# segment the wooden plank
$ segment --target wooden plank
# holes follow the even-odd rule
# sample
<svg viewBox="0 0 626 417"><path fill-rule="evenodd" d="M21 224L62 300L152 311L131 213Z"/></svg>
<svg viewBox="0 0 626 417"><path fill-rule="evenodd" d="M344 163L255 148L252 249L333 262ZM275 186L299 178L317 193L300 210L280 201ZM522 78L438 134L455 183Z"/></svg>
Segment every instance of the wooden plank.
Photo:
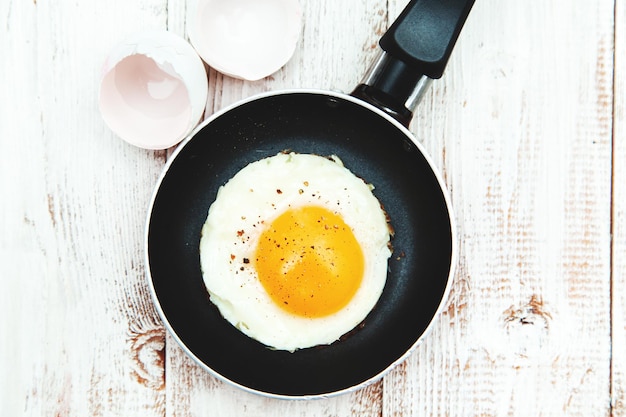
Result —
<svg viewBox="0 0 626 417"><path fill-rule="evenodd" d="M221 75L211 69L209 76L209 100L207 106L208 115L243 98L265 91L292 88L308 88L331 89L348 92L357 85L375 54L377 40L386 24L386 2L379 0L355 0L338 2L326 0L322 1L302 1L304 25L299 45L294 56L284 68L266 79L255 82L246 82ZM312 402L296 402L272 399L250 394L212 377L186 356L169 336L166 343L167 416L195 416L199 415L226 416L279 416L318 415L335 416L344 415L377 416L381 415L381 382L355 393Z"/></svg>
<svg viewBox="0 0 626 417"><path fill-rule="evenodd" d="M612 278L612 402L613 412L612 417L626 417L626 267L626 119L626 4L622 1L615 1L615 51L614 90L613 173L613 208L612 217L613 223Z"/></svg>
<svg viewBox="0 0 626 417"><path fill-rule="evenodd" d="M164 154L139 150L121 141L106 128L96 107L100 67L111 46L130 32L144 28L164 28L166 20L166 1L138 0L105 2L63 2L11 1L0 4L2 59L0 65L2 100L0 115L0 145L5 157L0 167L1 221L0 248L4 265L0 295L0 372L4 376L0 390L0 403L4 415L43 416L94 415L162 416L165 412L163 357L164 332L149 300L143 269L143 224L152 186L164 162Z"/></svg>
<svg viewBox="0 0 626 417"><path fill-rule="evenodd" d="M383 401L384 415L463 416L600 416L609 414L610 308L608 297L610 290L611 117L613 33L613 1L577 2L542 1L508 2L486 0L477 2L445 75L421 105L413 128L442 170L451 192L458 222L460 246L459 263L447 309L423 345L401 368L385 379Z"/></svg>
<svg viewBox="0 0 626 417"><path fill-rule="evenodd" d="M301 37L293 57L281 70L262 80L251 82L232 79L211 69L209 79L209 101L207 108L208 115L236 101L267 91L295 88L309 88L348 92L358 85L376 54L377 43L387 24L387 2L394 5L395 1L368 0L364 1L349 0L336 4L327 0L315 2L302 0L301 4L303 8L303 25Z"/></svg>
<svg viewBox="0 0 626 417"><path fill-rule="evenodd" d="M626 417L626 308L626 174L626 108L624 28L626 5L617 0L507 2L488 0L478 1L444 78L434 85L419 109L412 129L438 165L451 191L458 221L460 260L448 306L421 347L384 380L360 392L313 402L278 401L248 394L215 379L192 362L164 332L146 288L143 260L143 232L145 211L154 183L169 153L138 150L122 142L104 126L97 109L96 95L100 66L110 48L125 35L144 28L167 28L183 36L186 29L184 0L132 0L90 4L11 0L0 3L0 92L0 147L5 157L0 165L0 259L2 263L0 287L0 375L0 407L5 415L129 415L138 416L303 415L598 416ZM299 50L287 66L272 77L252 83L233 80L211 71L209 112L261 91L300 86L348 91L357 84L374 55L378 38L407 2L398 0L303 1L305 24Z"/></svg>

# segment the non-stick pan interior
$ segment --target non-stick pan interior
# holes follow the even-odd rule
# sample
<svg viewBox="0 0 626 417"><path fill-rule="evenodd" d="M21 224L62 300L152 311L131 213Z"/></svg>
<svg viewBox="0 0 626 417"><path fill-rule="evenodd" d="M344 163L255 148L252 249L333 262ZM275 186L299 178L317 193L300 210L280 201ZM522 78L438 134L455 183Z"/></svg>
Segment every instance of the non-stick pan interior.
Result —
<svg viewBox="0 0 626 417"><path fill-rule="evenodd" d="M345 97L311 92L271 95L247 102L222 114L203 127L176 155L162 179L155 195L148 225L147 250L152 287L164 319L180 341L192 355L218 375L251 390L278 396L315 396L343 391L377 377L406 353L422 335L438 309L447 286L452 260L452 236L450 215L441 186L427 161L402 128L364 106ZM200 232L218 188L248 163L286 150L324 155L336 154L352 172L374 185L374 192L388 213L395 233L386 286L378 304L358 329L332 345L299 350L293 353L272 350L249 338L225 321L210 301L202 280L199 257Z"/></svg>

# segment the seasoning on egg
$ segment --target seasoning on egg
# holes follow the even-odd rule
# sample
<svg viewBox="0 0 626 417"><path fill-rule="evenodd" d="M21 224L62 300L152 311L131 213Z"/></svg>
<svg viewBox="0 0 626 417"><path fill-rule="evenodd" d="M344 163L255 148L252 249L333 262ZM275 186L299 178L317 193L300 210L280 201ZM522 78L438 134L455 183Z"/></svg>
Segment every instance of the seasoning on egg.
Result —
<svg viewBox="0 0 626 417"><path fill-rule="evenodd" d="M369 186L345 167L338 158L303 154L281 153L244 167L222 187L211 207L202 231L200 254L204 282L212 300L226 320L234 324L245 323L240 329L249 336L273 348L290 351L334 342L357 326L373 308L382 292L386 278L390 236L386 216ZM222 262L214 255L227 251L243 261L237 265ZM313 193L300 192L302 184L313 189ZM232 231L246 231L244 241ZM253 194L244 193L252 185L257 192Z"/></svg>

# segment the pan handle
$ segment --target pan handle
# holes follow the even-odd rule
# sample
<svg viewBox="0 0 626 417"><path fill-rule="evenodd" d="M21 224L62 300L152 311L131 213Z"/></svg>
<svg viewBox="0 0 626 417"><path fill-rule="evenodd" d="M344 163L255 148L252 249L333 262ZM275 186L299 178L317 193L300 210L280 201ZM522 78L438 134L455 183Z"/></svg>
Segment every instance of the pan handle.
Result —
<svg viewBox="0 0 626 417"><path fill-rule="evenodd" d="M369 70L363 80L351 94L375 105L408 127L412 118L414 110L431 80L441 78L451 53L475 0L411 0L380 40L381 53Z"/></svg>

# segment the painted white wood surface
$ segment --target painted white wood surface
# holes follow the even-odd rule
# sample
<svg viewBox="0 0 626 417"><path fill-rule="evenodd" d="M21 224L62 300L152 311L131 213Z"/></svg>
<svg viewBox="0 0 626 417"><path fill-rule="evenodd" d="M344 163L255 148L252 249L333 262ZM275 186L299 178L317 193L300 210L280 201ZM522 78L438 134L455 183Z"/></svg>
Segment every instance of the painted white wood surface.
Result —
<svg viewBox="0 0 626 417"><path fill-rule="evenodd" d="M613 165L613 209L612 213L613 239L612 258L613 262L612 301L612 347L612 403L615 417L626 417L626 53L626 3L619 0L616 4L615 46L614 94Z"/></svg>
<svg viewBox="0 0 626 417"><path fill-rule="evenodd" d="M189 360L164 330L150 300L144 276L142 239L146 207L156 179L170 152L138 150L115 137L101 121L96 100L100 66L109 49L127 34L140 29L168 29L185 36L185 0L112 0L108 2L53 2L41 0L4 0L0 5L0 148L4 156L0 168L0 408L6 416L382 416L626 416L626 7L621 0L477 0L448 68L420 105L411 128L439 166L452 193L460 239L460 259L448 307L426 340L409 359L380 382L364 390L328 400L301 402L272 400L248 394L217 381ZM303 0L304 24L299 50L284 69L264 80L250 84L209 71L209 113L260 91L297 87L310 87L349 91L357 84L375 53L377 39L405 5L401 0Z"/></svg>

